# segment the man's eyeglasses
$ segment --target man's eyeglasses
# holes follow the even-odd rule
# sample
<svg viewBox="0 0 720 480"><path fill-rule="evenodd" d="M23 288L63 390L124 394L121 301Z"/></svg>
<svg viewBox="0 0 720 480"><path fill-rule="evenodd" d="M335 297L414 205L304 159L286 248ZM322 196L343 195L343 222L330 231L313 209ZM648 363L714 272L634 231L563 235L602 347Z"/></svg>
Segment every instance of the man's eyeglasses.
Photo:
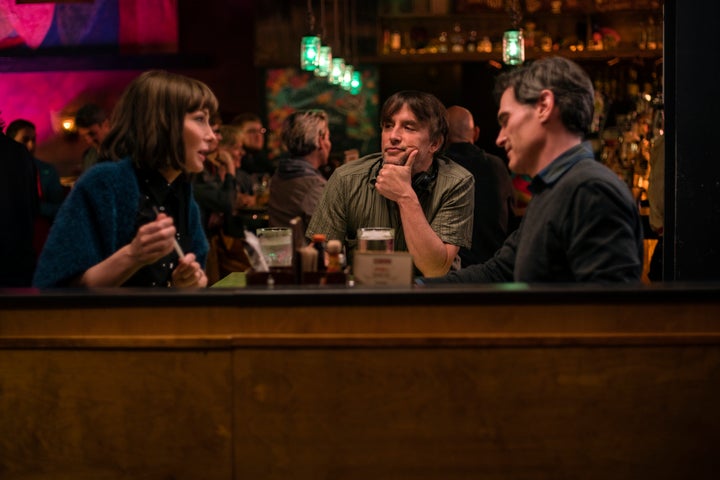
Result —
<svg viewBox="0 0 720 480"><path fill-rule="evenodd" d="M264 128L257 129L255 128L251 128L244 131L247 133L252 134L259 134L263 135L268 131Z"/></svg>

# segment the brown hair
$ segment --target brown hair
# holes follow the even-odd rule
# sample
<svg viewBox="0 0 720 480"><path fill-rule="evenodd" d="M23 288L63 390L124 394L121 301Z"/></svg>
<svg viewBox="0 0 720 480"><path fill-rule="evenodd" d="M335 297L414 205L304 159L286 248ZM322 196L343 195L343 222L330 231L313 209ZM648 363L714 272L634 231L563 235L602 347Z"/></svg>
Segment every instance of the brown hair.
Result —
<svg viewBox="0 0 720 480"><path fill-rule="evenodd" d="M198 110L208 110L211 115L218 110L218 102L214 94L207 85L200 81L181 75L159 70L151 70L140 75L127 87L112 114L112 127L101 147L101 157L117 160L130 156L137 167L158 170L170 168L177 170L184 170L185 153L183 138L183 130L185 115Z"/></svg>
<svg viewBox="0 0 720 480"><path fill-rule="evenodd" d="M383 105L380 116L381 126L391 120L393 116L405 105L413 112L420 124L429 128L429 136L432 142L439 142L440 146L436 152L436 155L441 152L447 140L448 130L447 113L445 107L439 99L430 93L412 90L406 90L395 93L387 99Z"/></svg>

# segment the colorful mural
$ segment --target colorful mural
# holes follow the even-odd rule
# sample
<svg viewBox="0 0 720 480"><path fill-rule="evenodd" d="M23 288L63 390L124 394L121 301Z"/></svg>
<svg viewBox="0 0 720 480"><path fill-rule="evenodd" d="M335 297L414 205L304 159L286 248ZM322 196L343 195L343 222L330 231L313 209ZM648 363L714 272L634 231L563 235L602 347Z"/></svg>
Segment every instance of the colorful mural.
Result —
<svg viewBox="0 0 720 480"><path fill-rule="evenodd" d="M279 135L285 118L295 110L319 108L325 110L329 117L333 153L357 148L361 156L379 150L378 127L378 105L377 72L375 68L362 68L363 89L359 94L353 95L339 87L328 83L326 79L296 68L268 69L266 75L266 103L269 133L266 144L269 158L278 158L283 152Z"/></svg>
<svg viewBox="0 0 720 480"><path fill-rule="evenodd" d="M18 49L23 50L56 50L70 47L107 48L129 52L177 53L178 37L177 0L94 0L87 2L70 2L19 3L14 0L0 0L0 50Z"/></svg>

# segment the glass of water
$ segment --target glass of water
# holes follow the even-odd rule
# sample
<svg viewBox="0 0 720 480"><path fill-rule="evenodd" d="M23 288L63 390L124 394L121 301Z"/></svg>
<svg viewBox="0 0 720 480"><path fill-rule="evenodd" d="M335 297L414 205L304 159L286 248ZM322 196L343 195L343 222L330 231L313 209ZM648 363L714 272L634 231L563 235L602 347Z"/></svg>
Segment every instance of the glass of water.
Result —
<svg viewBox="0 0 720 480"><path fill-rule="evenodd" d="M293 253L292 236L292 229L283 227L274 227L270 228L257 228L256 235L259 241L260 247L268 267L290 267L292 264Z"/></svg>

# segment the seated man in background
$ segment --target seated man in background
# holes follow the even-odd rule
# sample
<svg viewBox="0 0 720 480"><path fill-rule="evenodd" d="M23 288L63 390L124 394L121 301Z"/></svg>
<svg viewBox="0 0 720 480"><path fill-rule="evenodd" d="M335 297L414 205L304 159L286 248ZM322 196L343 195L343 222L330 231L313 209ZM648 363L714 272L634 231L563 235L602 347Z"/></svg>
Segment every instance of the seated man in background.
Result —
<svg viewBox="0 0 720 480"><path fill-rule="evenodd" d="M246 249L245 237L246 233L243 219L232 214L237 210L238 194L235 156L239 163L242 149L232 141L228 149L220 149L218 145L224 141L223 132L234 131L232 127L223 127L220 115L216 113L211 116L209 122L216 137L211 142L206 156L203 171L193 176L193 194L200 208L204 228L209 244L209 248L206 265L207 284L213 284L232 272L247 271L252 265Z"/></svg>
<svg viewBox="0 0 720 480"><path fill-rule="evenodd" d="M101 144L110 130L110 122L107 114L102 108L94 104L90 103L81 107L76 114L75 125L80 136L87 143L88 149L83 153L82 172L86 171L93 165L98 162L98 155Z"/></svg>
<svg viewBox="0 0 720 480"><path fill-rule="evenodd" d="M237 189L235 173L235 163L229 154L220 155L219 144L223 138L221 133L222 123L220 116L217 112L211 116L209 121L215 137L211 142L204 164L203 171L192 176L193 193L201 212L202 224L209 238L212 231L223 224L224 217L232 213L237 195Z"/></svg>
<svg viewBox="0 0 720 480"><path fill-rule="evenodd" d="M27 287L31 286L36 260L36 255L33 249L34 226L38 205L36 173L32 158L27 149L2 133L3 121L0 117L0 157L3 163L3 173L0 178L0 287Z"/></svg>
<svg viewBox="0 0 720 480"><path fill-rule="evenodd" d="M640 282L643 264L642 229L638 210L628 187L609 169L595 160L591 146L583 140L593 118L594 94L591 79L578 65L562 57L551 57L536 61L498 76L495 93L499 100L498 120L500 125L497 144L506 150L511 171L532 176L530 188L533 195L518 229L511 234L495 255L485 263L471 266L437 279L420 279L419 283L450 282Z"/></svg>
<svg viewBox="0 0 720 480"><path fill-rule="evenodd" d="M289 155L281 159L276 172L271 180L271 190L268 204L269 222L271 227L290 225L290 220L298 216L303 220L302 228L304 232L319 201L327 181L319 169L327 164L331 148L330 134L327 114L321 110L306 110L292 113L284 121L281 135L283 144Z"/></svg>
<svg viewBox="0 0 720 480"><path fill-rule="evenodd" d="M450 106L448 110L448 121L449 125L448 144L444 154L472 173L475 180L474 215L472 243L472 248L461 248L459 253L462 267L484 262L489 259L502 244L510 231L511 219L513 215L514 196L511 179L506 166L502 159L486 152L474 144L479 135L479 129L475 124L471 112L460 106Z"/></svg>
<svg viewBox="0 0 720 480"><path fill-rule="evenodd" d="M237 213L237 210L245 208L252 208L256 206L256 199L254 193L253 181L250 175L241 168L245 157L245 151L242 145L242 135L238 127L234 125L223 125L219 127L220 138L218 149L218 156L221 160L221 164L228 162L224 157L229 156L232 160L234 167L236 183L237 188L235 202L233 206L232 213Z"/></svg>
<svg viewBox="0 0 720 480"><path fill-rule="evenodd" d="M22 119L18 119L11 122L6 129L6 135L16 141L24 145L33 158L37 175L36 182L39 200L39 215L35 223L35 235L33 244L37 255L39 256L55 217L66 196L65 190L60 182L60 178L54 166L35 157L36 141L36 127L32 122Z"/></svg>
<svg viewBox="0 0 720 480"><path fill-rule="evenodd" d="M256 180L264 175L272 175L274 171L274 167L265 154L263 150L265 145L265 137L267 130L263 126L260 117L253 113L247 112L236 115L230 123L238 129L240 136L241 145L244 151L241 169L251 175Z"/></svg>
<svg viewBox="0 0 720 480"><path fill-rule="evenodd" d="M445 107L436 97L428 93L415 91L401 91L388 98L380 111L382 153L372 154L339 167L330 178L306 232L308 238L317 233L326 234L328 239L337 239L346 243L351 254L357 243L357 229L364 227L392 227L395 232L394 247L396 251L408 251L412 256L415 268L425 276L438 276L446 274L455 263L460 247L471 247L474 183L472 175L466 170L440 154L446 141L448 129Z"/></svg>

